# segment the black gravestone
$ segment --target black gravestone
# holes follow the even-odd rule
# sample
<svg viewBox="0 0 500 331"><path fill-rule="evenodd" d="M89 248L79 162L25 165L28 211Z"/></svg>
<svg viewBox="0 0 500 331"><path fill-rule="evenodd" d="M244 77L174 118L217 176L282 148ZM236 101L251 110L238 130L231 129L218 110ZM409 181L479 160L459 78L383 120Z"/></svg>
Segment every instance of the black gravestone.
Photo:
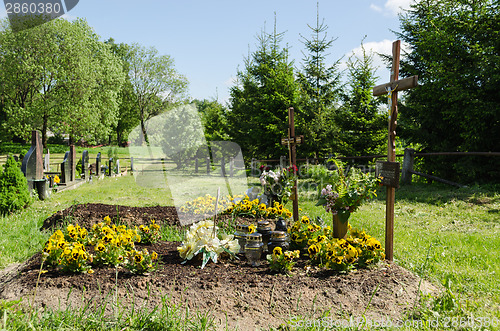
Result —
<svg viewBox="0 0 500 331"><path fill-rule="evenodd" d="M71 170L70 157L70 153L69 151L65 153L65 154L63 162L61 164L61 179L60 183L63 184L67 184L71 182Z"/></svg>
<svg viewBox="0 0 500 331"><path fill-rule="evenodd" d="M97 155L96 160L96 175L98 178L101 174L101 154L100 151Z"/></svg>
<svg viewBox="0 0 500 331"><path fill-rule="evenodd" d="M82 152L82 157L81 161L82 167L82 177L84 180L88 180L89 178L89 157L87 149Z"/></svg>
<svg viewBox="0 0 500 331"><path fill-rule="evenodd" d="M108 176L111 176L112 175L113 163L113 158L109 158Z"/></svg>

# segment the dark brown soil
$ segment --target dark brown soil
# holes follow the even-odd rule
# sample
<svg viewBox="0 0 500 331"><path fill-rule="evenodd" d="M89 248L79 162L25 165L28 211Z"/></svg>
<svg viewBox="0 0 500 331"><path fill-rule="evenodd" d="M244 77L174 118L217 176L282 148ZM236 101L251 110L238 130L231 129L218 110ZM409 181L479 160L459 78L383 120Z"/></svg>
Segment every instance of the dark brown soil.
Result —
<svg viewBox="0 0 500 331"><path fill-rule="evenodd" d="M157 252L161 258L158 270L146 276L133 275L121 268L117 276L114 268L97 268L93 274L70 275L51 270L41 275L34 301L36 307L64 309L68 306L77 307L92 302L91 307L106 305L108 312L112 312L116 290L122 307L145 307L151 308L160 304L165 296L173 304L186 306L193 310L210 311L219 327L224 328L246 330L274 327L287 324L293 316L298 316L313 321L327 311L333 321L343 321L364 315L371 320L386 318L399 319L412 307L418 292L420 280L416 275L394 264L383 263L376 268L369 270L363 269L344 274L307 267L305 260L298 261L292 276L272 274L265 259L259 267L249 266L243 257L239 260L210 263L202 270L197 263L182 264L176 249L178 242L162 242L149 246L141 246ZM136 225L155 219L160 224L175 225L178 220L173 207L150 207L140 208L95 204L79 205L58 213L46 220L44 227L52 226L62 221L67 215L71 215L74 222L87 226L99 221L108 214L112 219L118 216L122 222ZM11 266L0 272L0 299L11 300L24 297L31 303L40 267L40 254L36 254L23 264ZM430 292L436 289L424 280L420 286L421 291Z"/></svg>

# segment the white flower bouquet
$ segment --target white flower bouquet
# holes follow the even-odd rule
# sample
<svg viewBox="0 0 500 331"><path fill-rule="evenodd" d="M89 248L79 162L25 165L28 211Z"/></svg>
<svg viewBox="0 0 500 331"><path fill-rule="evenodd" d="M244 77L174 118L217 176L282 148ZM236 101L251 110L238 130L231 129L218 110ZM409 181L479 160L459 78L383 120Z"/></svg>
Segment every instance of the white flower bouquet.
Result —
<svg viewBox="0 0 500 331"><path fill-rule="evenodd" d="M233 235L228 235L223 233L219 234L217 232L218 228L214 226L213 220L205 220L191 225L190 229L186 232L186 236L181 245L177 249L184 263L201 253L202 255L202 264L201 268L203 269L210 259L216 264L219 256L226 254L230 257L235 257L235 254L239 252L240 246L237 239L236 241Z"/></svg>

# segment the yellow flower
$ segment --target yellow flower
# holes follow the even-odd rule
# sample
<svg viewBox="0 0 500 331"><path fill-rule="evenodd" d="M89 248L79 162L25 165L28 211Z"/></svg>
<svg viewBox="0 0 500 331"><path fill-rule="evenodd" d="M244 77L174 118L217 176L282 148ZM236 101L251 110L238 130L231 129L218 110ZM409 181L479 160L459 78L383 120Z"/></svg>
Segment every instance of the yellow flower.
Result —
<svg viewBox="0 0 500 331"><path fill-rule="evenodd" d="M256 232L256 226L253 224L248 227L250 235L252 233L254 233Z"/></svg>
<svg viewBox="0 0 500 331"><path fill-rule="evenodd" d="M273 249L273 253L271 253L275 256L279 256L283 254L282 249L282 248L278 246Z"/></svg>
<svg viewBox="0 0 500 331"><path fill-rule="evenodd" d="M156 260L158 257L157 253L154 251L153 251L151 255L152 260Z"/></svg>
<svg viewBox="0 0 500 331"><path fill-rule="evenodd" d="M59 184L60 182L60 177L59 179L58 175L55 175L54 179L54 183Z"/></svg>
<svg viewBox="0 0 500 331"><path fill-rule="evenodd" d="M107 225L110 225L111 221L111 218L109 216L105 216L107 217L104 217L104 220Z"/></svg>
<svg viewBox="0 0 500 331"><path fill-rule="evenodd" d="M320 252L319 251L320 249L318 245L314 244L310 246L309 245L308 252L310 256L311 256L315 255Z"/></svg>
<svg viewBox="0 0 500 331"><path fill-rule="evenodd" d="M309 224L310 221L308 217L306 216L304 216L301 218L301 222L304 224Z"/></svg>
<svg viewBox="0 0 500 331"><path fill-rule="evenodd" d="M91 269L90 269L86 272L89 274L93 274L95 272Z"/></svg>

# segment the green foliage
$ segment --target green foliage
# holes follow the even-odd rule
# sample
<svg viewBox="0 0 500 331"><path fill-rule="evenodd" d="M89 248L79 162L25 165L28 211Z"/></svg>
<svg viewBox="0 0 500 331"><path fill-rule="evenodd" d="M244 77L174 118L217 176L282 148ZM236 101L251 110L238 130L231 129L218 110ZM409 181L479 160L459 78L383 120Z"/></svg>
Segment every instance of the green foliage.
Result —
<svg viewBox="0 0 500 331"><path fill-rule="evenodd" d="M295 105L298 97L298 85L295 80L293 64L288 57L288 49L280 46L283 37L283 33L276 33L276 27L273 34L262 32L258 38L258 48L250 57L245 60L245 70L237 72L237 84L230 89L230 111L227 118L229 129L229 133L235 142L241 146L244 157L249 158L253 157L276 158L285 153L286 149L280 145L280 138L287 135L288 107Z"/></svg>
<svg viewBox="0 0 500 331"><path fill-rule="evenodd" d="M326 53L332 46L334 39L329 39L326 32L328 28L323 22L319 23L319 14L318 14L315 28L308 25L312 33L311 39L302 37L304 45L308 53L303 60L302 71L298 72L297 79L300 85L300 111L297 115L298 130L307 137L304 145L299 146L299 151L308 155L313 155L316 157L326 154L331 153L333 148L333 137L337 135L338 127L335 121L336 107L336 103L340 100L341 92L340 80L341 74L338 68L340 60L336 61L333 65L327 67L326 62L327 60Z"/></svg>
<svg viewBox="0 0 500 331"><path fill-rule="evenodd" d="M386 115L379 112L380 99L375 98L372 94L372 90L375 85L376 78L374 74L375 69L372 65L373 59L373 54L367 54L362 44L361 46L363 53L361 58L356 58L353 54L347 62L348 70L349 89L345 94L343 98L344 102L336 118L341 133L337 137L338 144L337 151L341 154L351 156L380 154L383 150L387 135L387 119Z"/></svg>
<svg viewBox="0 0 500 331"><path fill-rule="evenodd" d="M167 55L159 55L157 49L153 47L148 48L142 47L137 44L132 44L128 50L127 58L129 63L129 77L135 99L130 101L135 104L136 116L140 120L141 130L145 142L148 142L148 136L146 131L145 122L151 118L158 115L182 100L183 97L187 90L188 83L187 79L176 71L173 58Z"/></svg>
<svg viewBox="0 0 500 331"><path fill-rule="evenodd" d="M118 109L119 115L115 130L117 143L120 144L124 142L131 130L141 122L137 113L137 98L129 74L130 70L131 50L131 46L124 43L116 44L113 38L109 38L105 43L110 45L111 50L117 57L121 59L123 71L125 75L125 80L119 92L120 103Z"/></svg>
<svg viewBox="0 0 500 331"><path fill-rule="evenodd" d="M0 214L6 214L16 210L18 210L28 205L31 201L26 178L20 169L19 163L15 161L12 156L8 158L3 170L3 172L0 167Z"/></svg>
<svg viewBox="0 0 500 331"><path fill-rule="evenodd" d="M228 109L217 101L211 101L206 99L204 100L193 100L192 103L196 105L201 116L202 123L204 128L205 138L209 144L212 141L225 141L230 140L227 124L227 117Z"/></svg>
<svg viewBox="0 0 500 331"><path fill-rule="evenodd" d="M7 27L0 31L0 47L2 54L0 61L0 79L3 83L0 92L5 103L5 111L7 118L4 124L12 134L27 140L32 130L37 129L42 132L42 142L45 147L47 143L47 131L68 133L74 141L81 139L91 143L108 135L112 125L117 121L117 94L123 82L124 77L119 60L110 51L108 46L98 40L97 36L84 20L78 19L70 22L60 18L34 28L14 33Z"/></svg>
<svg viewBox="0 0 500 331"><path fill-rule="evenodd" d="M410 142L422 144L422 151L428 152L479 151L498 151L500 132L500 93L500 52L500 12L498 2L488 0L468 1L445 0L447 1L428 0L416 3L401 19L401 32L398 36L411 47L411 51L401 60L402 76L419 75L419 87L408 91L406 102L400 106L400 135ZM486 182L499 177L500 159L476 157L456 158L433 157L424 159L421 171L430 172L447 179L463 182Z"/></svg>

